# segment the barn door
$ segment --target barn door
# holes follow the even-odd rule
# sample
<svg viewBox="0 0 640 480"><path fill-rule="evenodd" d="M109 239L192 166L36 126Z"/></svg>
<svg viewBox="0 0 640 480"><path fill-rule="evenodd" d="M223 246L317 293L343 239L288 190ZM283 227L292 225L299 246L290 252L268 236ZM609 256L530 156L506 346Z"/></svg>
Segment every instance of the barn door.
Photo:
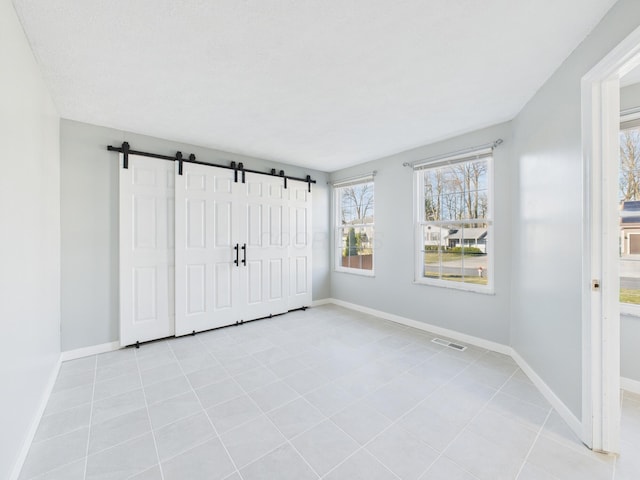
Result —
<svg viewBox="0 0 640 480"><path fill-rule="evenodd" d="M240 293L243 297L242 319L249 320L282 313L288 311L288 248L289 226L288 192L284 187L284 178L247 173L245 183L238 184L241 193L238 203L240 207L240 222L239 241L243 249L242 256L247 260L242 265L240 275Z"/></svg>
<svg viewBox="0 0 640 480"><path fill-rule="evenodd" d="M311 192L308 184L300 182L289 182L290 230L290 246L289 250L290 270L289 310L311 305L312 299L312 281L311 260L312 256L311 203Z"/></svg>
<svg viewBox="0 0 640 480"><path fill-rule="evenodd" d="M123 155L120 159L119 198L120 220L120 340L121 346L174 335L174 163L136 155L128 155L128 168L123 168Z"/></svg>
<svg viewBox="0 0 640 480"><path fill-rule="evenodd" d="M183 167L183 175L176 176L176 336L232 324L241 319L239 292L237 288L242 255L237 240L241 211L237 185L234 181L234 172L228 169L185 163Z"/></svg>

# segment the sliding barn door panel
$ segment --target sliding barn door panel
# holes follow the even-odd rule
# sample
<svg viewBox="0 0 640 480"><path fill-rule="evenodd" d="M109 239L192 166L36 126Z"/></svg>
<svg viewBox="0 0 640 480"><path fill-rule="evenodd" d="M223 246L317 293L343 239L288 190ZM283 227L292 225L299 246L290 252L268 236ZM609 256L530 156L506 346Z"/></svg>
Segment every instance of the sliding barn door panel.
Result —
<svg viewBox="0 0 640 480"><path fill-rule="evenodd" d="M234 263L236 252L233 240L237 230L237 205L232 171L225 169L193 164L183 164L183 175L176 175L176 228L175 232L176 270L176 336L232 324L240 319L237 309L238 299L232 288L239 271Z"/></svg>
<svg viewBox="0 0 640 480"><path fill-rule="evenodd" d="M307 184L299 182L291 182L289 203L291 228L291 244L289 250L290 265L289 270L290 279L289 300L289 310L311 305L312 300L311 279L312 238L311 233L311 203L312 197Z"/></svg>
<svg viewBox="0 0 640 480"><path fill-rule="evenodd" d="M174 293L173 289L174 267L174 178L173 163L135 155L128 155L128 168L123 168L123 159L121 154L119 188L120 233L120 344L124 346L174 335Z"/></svg>
<svg viewBox="0 0 640 480"><path fill-rule="evenodd" d="M239 184L240 197L238 203L241 209L239 239L240 243L246 246L246 262L240 272L240 291L244 298L242 316L245 321L286 312L288 308L286 293L288 289L288 246L286 242L288 234L288 212L283 178L247 173L244 184Z"/></svg>

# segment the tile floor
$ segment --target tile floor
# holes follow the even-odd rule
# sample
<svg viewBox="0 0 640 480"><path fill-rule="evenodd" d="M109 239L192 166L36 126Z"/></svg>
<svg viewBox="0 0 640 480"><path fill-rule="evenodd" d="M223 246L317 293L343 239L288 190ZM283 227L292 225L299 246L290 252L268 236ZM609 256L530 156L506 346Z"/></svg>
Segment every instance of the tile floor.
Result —
<svg viewBox="0 0 640 480"><path fill-rule="evenodd" d="M433 344L429 334L335 306L323 306L263 321L150 344L64 363L20 477L24 479L250 480L325 479L500 480L640 479L640 396L624 395L623 455L618 459L593 453L583 447L511 358L471 346L462 353Z"/></svg>

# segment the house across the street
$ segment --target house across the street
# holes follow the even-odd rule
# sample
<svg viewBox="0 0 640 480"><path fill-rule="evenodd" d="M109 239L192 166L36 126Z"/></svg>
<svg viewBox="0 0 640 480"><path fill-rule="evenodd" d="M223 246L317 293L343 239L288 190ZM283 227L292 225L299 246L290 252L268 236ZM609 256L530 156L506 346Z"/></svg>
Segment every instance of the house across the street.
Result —
<svg viewBox="0 0 640 480"><path fill-rule="evenodd" d="M448 242L448 247L459 247L457 246L474 247L479 249L484 253L486 253L487 232L487 228L462 228L458 230L451 230L447 238Z"/></svg>
<svg viewBox="0 0 640 480"><path fill-rule="evenodd" d="M623 201L620 205L621 214L620 215L620 255L629 255L640 254L640 201Z"/></svg>

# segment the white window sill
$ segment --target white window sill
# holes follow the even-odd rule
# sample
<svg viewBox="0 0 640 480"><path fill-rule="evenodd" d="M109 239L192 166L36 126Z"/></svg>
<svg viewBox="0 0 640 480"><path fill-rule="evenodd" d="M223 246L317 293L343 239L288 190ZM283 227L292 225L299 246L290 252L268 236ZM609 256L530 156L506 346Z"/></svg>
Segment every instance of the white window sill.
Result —
<svg viewBox="0 0 640 480"><path fill-rule="evenodd" d="M640 305L636 305L630 304L620 303L620 315L635 317L640 318Z"/></svg>
<svg viewBox="0 0 640 480"><path fill-rule="evenodd" d="M455 290L488 295L496 295L493 286L482 286L468 283L436 280L419 279L413 281L413 284L418 285L422 285Z"/></svg>
<svg viewBox="0 0 640 480"><path fill-rule="evenodd" d="M352 268L336 267L333 272L340 273L344 273L358 276L369 277L374 278L375 274L374 270L368 270Z"/></svg>

